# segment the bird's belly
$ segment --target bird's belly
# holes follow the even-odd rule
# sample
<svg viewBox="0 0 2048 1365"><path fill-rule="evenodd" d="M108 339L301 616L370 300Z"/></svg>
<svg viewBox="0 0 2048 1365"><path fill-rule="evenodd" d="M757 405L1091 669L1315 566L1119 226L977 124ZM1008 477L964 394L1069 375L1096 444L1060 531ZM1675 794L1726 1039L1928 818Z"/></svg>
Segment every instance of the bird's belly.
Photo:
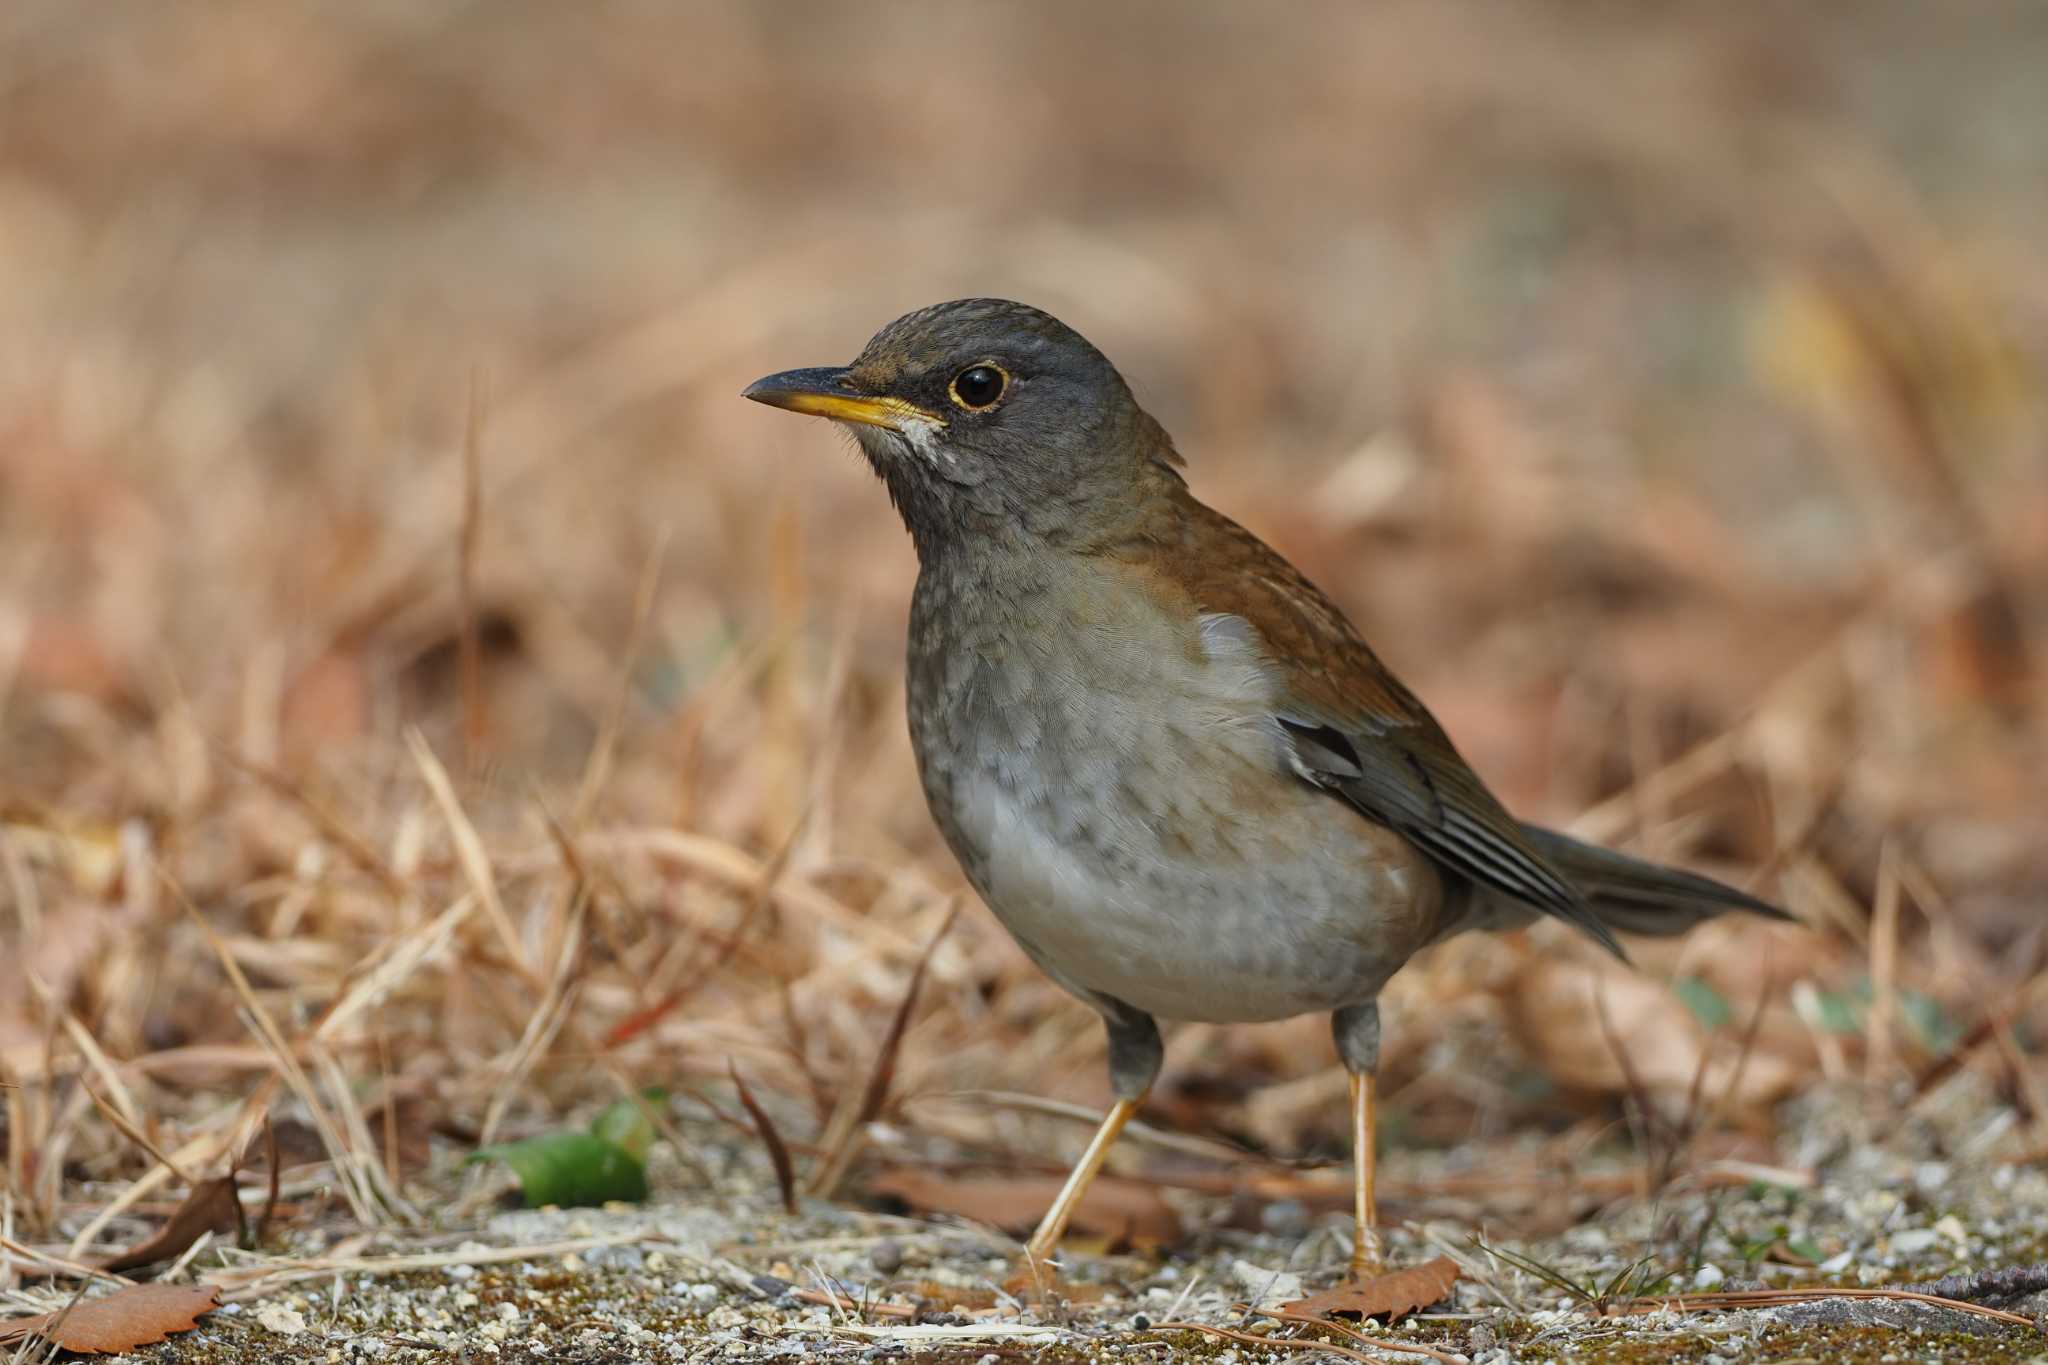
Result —
<svg viewBox="0 0 2048 1365"><path fill-rule="evenodd" d="M1405 840L1220 738L1162 734L1156 743L1049 765L1061 778L1018 784L1002 764L960 776L940 820L978 891L1029 955L1060 984L1081 995L1105 995L1164 1019L1222 1022L1273 1020L1371 1000L1393 971L1434 934L1443 891L1436 873Z"/></svg>

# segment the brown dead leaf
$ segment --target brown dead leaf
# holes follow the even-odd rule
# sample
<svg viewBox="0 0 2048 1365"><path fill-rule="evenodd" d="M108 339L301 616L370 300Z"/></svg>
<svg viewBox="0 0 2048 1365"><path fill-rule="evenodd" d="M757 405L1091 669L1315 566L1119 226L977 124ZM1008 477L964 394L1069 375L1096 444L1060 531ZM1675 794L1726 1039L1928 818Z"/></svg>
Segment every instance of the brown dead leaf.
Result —
<svg viewBox="0 0 2048 1365"><path fill-rule="evenodd" d="M208 1232L239 1229L243 1222L234 1178L230 1175L202 1181L195 1186L166 1223L155 1235L104 1262L101 1268L115 1273L178 1257Z"/></svg>
<svg viewBox="0 0 2048 1365"><path fill-rule="evenodd" d="M1433 1304L1447 1297L1461 1273L1457 1264L1448 1257L1439 1257L1420 1265L1382 1274L1360 1282L1350 1283L1282 1305L1282 1314L1321 1317L1348 1315L1394 1319Z"/></svg>
<svg viewBox="0 0 2048 1365"><path fill-rule="evenodd" d="M1750 1109L1780 1098L1798 1084L1803 1073L1764 1039L1746 1059L1731 1042L1708 1053L1708 1035L1667 985L1623 966L1537 959L1516 981L1508 1000L1517 1038L1556 1083L1573 1090L1619 1094L1632 1088L1631 1073L1658 1104L1684 1105L1704 1061L1706 1069L1699 1093L1718 1103L1725 1095L1738 1109ZM1616 1056L1617 1039L1626 1056Z"/></svg>
<svg viewBox="0 0 2048 1365"><path fill-rule="evenodd" d="M100 1298L78 1303L67 1310L0 1322L0 1345L11 1344L33 1333L44 1337L65 1350L82 1353L119 1353L196 1328L199 1316L219 1306L219 1287L157 1284L128 1285Z"/></svg>
<svg viewBox="0 0 2048 1365"><path fill-rule="evenodd" d="M893 1196L922 1211L951 1214L1014 1231L1027 1230L1037 1222L1060 1191L1064 1181L1052 1176L956 1176L911 1168L897 1168L879 1173L869 1186L873 1192ZM1177 1241L1181 1231L1177 1216L1153 1185L1105 1176L1094 1180L1074 1213L1072 1228L1136 1245L1157 1246Z"/></svg>

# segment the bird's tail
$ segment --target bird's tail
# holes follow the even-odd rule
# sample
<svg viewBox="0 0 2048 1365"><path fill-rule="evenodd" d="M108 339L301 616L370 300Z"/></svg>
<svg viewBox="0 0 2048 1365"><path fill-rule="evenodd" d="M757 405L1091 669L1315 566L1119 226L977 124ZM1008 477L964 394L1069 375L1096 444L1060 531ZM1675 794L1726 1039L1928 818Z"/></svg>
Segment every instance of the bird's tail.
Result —
<svg viewBox="0 0 2048 1365"><path fill-rule="evenodd" d="M1550 864L1581 892L1598 920L1611 929L1652 936L1677 936L1701 921L1736 909L1784 921L1792 917L1776 906L1714 880L1588 844L1551 830L1525 823L1520 828Z"/></svg>

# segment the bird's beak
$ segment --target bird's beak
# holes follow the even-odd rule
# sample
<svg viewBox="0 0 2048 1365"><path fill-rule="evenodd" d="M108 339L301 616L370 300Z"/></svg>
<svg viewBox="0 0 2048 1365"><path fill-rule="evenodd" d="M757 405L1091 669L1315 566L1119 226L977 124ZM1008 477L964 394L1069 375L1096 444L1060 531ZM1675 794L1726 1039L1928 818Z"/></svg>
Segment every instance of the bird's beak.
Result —
<svg viewBox="0 0 2048 1365"><path fill-rule="evenodd" d="M846 383L847 370L838 366L790 370L762 378L743 390L743 398L799 413L902 432L909 421L945 425L944 418L898 398L857 394Z"/></svg>

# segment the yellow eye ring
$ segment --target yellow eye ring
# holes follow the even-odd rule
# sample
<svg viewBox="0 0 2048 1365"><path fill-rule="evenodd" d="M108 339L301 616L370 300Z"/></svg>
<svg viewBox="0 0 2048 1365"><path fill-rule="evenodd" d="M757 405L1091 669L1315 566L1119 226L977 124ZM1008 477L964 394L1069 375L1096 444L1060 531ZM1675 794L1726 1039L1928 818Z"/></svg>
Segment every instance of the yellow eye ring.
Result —
<svg viewBox="0 0 2048 1365"><path fill-rule="evenodd" d="M949 386L949 396L956 405L968 411L985 411L996 405L1006 394L1011 378L1002 367L991 361L980 361L963 369L954 376Z"/></svg>

